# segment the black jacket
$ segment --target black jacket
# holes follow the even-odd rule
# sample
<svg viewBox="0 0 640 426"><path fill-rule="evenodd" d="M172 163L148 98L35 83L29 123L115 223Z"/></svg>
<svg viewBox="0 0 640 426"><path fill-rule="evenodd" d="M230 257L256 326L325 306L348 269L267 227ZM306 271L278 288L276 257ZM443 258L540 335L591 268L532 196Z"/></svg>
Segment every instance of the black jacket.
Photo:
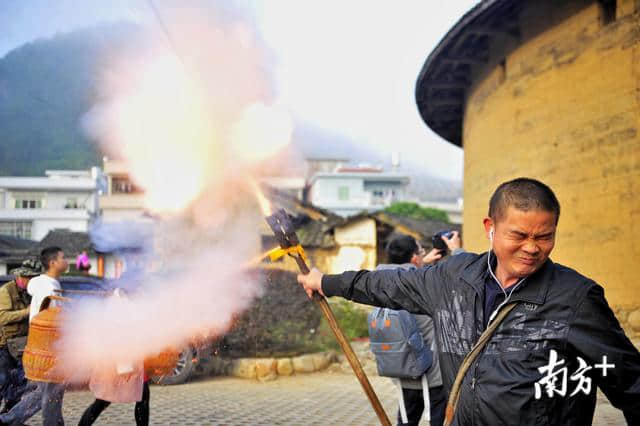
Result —
<svg viewBox="0 0 640 426"><path fill-rule="evenodd" d="M629 424L640 425L640 354L625 335L604 297L602 287L571 269L548 260L537 272L527 278L514 292L510 300L519 302L504 320L465 377L454 422L459 425L587 425L592 423L596 400L596 385L603 391L613 405L622 410ZM323 276L322 291L328 296L339 296L362 303L429 314L434 319L443 381L446 391L450 390L461 362L483 332L484 288L487 277L487 254L480 255L464 253L431 267L414 270L363 271ZM541 398L535 399L535 384L545 376L537 369L547 366L552 348L565 363L552 371L567 367L566 395L548 397L543 385ZM615 368L606 370L606 378L601 369L593 368L584 375L592 380L592 389L588 395L581 391L570 397L579 382L569 379L578 369L580 356L591 368L602 363L604 355L608 364L614 364ZM558 380L556 388L562 388L562 380Z"/></svg>

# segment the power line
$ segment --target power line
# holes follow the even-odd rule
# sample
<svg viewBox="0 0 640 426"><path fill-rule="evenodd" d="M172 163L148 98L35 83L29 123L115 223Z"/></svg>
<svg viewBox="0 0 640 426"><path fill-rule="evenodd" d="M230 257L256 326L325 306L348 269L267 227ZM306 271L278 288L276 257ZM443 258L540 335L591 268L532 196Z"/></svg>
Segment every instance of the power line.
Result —
<svg viewBox="0 0 640 426"><path fill-rule="evenodd" d="M171 36L169 29L162 17L159 10L155 4L153 0L146 0L155 17L160 27L166 38L170 48L181 63L186 69L185 63L177 48L176 44Z"/></svg>

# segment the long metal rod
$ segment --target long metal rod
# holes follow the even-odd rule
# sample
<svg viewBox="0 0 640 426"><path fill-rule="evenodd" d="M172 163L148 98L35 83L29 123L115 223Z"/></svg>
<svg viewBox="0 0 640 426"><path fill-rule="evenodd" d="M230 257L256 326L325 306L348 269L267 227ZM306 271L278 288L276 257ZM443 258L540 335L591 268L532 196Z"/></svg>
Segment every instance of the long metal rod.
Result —
<svg viewBox="0 0 640 426"><path fill-rule="evenodd" d="M320 308L336 338L352 368L382 425L387 426L391 426L390 421L380 402L365 373L360 362L338 323L325 297L317 293L313 293L313 300ZM310 271L304 260L298 254L292 257L294 257L302 274L308 274Z"/></svg>

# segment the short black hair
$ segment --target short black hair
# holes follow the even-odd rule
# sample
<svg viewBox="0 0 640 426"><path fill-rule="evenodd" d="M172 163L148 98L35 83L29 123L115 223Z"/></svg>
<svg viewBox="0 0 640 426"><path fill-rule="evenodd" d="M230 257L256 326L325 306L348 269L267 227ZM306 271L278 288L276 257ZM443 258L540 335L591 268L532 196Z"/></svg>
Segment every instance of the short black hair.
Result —
<svg viewBox="0 0 640 426"><path fill-rule="evenodd" d="M401 234L391 239L387 245L386 250L389 263L396 264L404 264L410 262L414 254L417 254L419 249L416 241L414 237L407 235Z"/></svg>
<svg viewBox="0 0 640 426"><path fill-rule="evenodd" d="M491 198L489 204L489 216L495 223L503 219L506 212L507 208L511 206L521 211L540 210L555 213L557 225L560 214L560 205L553 191L545 184L535 179L520 177L504 183L498 186Z"/></svg>
<svg viewBox="0 0 640 426"><path fill-rule="evenodd" d="M43 266L43 268L46 272L49 268L49 265L51 261L55 260L58 255L58 253L64 251L59 247L55 246L51 246L43 249L40 254L40 260Z"/></svg>

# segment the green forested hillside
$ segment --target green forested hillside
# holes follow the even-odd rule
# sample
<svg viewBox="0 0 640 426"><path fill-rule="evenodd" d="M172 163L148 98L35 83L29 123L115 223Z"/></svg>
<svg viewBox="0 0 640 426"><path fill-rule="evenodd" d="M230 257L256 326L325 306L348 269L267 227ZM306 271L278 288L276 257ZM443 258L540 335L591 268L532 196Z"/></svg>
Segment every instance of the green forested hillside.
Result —
<svg viewBox="0 0 640 426"><path fill-rule="evenodd" d="M96 95L96 82L106 53L127 41L137 28L129 24L113 24L73 32L29 43L10 52L0 59L0 175L42 175L45 169L80 169L99 164L101 156L80 129L80 119L89 108L92 100Z"/></svg>

